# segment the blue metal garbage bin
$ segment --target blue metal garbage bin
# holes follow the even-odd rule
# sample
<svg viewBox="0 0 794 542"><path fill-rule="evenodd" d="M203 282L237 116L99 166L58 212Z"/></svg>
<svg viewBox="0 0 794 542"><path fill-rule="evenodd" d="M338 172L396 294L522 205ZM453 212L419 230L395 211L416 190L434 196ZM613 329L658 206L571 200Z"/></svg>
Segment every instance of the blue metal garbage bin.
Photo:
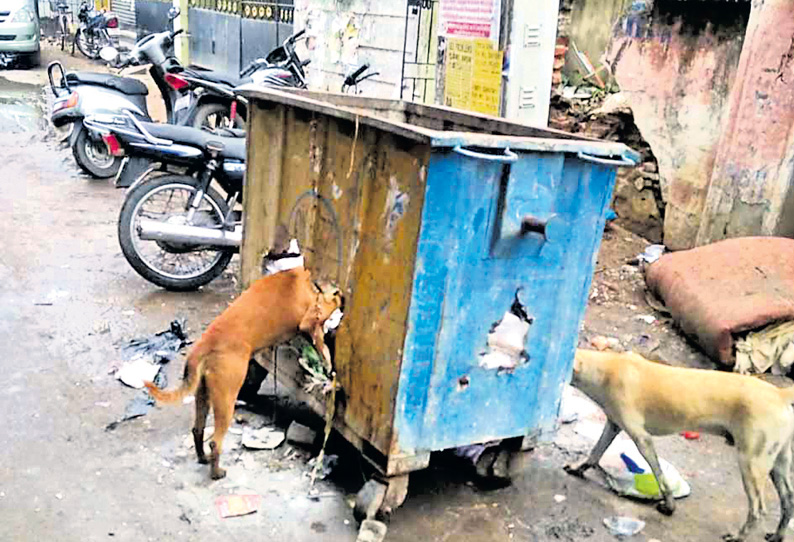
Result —
<svg viewBox="0 0 794 542"><path fill-rule="evenodd" d="M553 431L563 388L568 379L617 168L634 164L639 156L624 145L574 137L569 134L511 123L506 120L411 103L305 92L289 93L260 89L246 91L250 104L242 273L244 285L258 277L261 258L272 245L277 224L284 224L301 245L308 267L319 277L336 281L346 294L345 317L338 334L334 364L343 390L334 426L390 480L427 465L431 452L499 439L521 438L530 441ZM302 393L300 370L278 370L276 376L321 411L324 400ZM387 492L386 500L399 505L405 484Z"/></svg>

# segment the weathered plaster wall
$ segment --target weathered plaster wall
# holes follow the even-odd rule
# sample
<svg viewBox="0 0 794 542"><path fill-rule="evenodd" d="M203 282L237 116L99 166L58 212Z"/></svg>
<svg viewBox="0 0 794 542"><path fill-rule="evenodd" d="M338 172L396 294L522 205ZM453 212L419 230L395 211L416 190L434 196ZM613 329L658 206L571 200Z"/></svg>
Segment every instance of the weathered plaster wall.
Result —
<svg viewBox="0 0 794 542"><path fill-rule="evenodd" d="M723 238L751 235L794 235L794 190L791 183L794 173L794 4L789 0L766 0L754 2L739 66L739 78L729 106L730 120L724 127L710 184L705 212L697 240L698 244L706 244Z"/></svg>
<svg viewBox="0 0 794 542"><path fill-rule="evenodd" d="M308 84L311 89L339 92L345 75L365 62L381 74L363 83L361 90L369 97L399 98L403 47L405 32L406 0L295 0L295 28L306 28L310 37L299 51L301 58L311 59L311 63L307 68Z"/></svg>
<svg viewBox="0 0 794 542"><path fill-rule="evenodd" d="M685 13L671 17L657 11L648 18L649 26L643 31L635 31L627 37L622 28L612 43L609 54L615 76L633 111L636 124L651 147L658 161L661 191L665 206L663 239L666 245L673 250L691 248L695 244L717 151L722 124L728 114L728 99L736 74L742 47L744 30L742 20L714 28L711 24L693 25ZM691 2L680 6L692 6Z"/></svg>

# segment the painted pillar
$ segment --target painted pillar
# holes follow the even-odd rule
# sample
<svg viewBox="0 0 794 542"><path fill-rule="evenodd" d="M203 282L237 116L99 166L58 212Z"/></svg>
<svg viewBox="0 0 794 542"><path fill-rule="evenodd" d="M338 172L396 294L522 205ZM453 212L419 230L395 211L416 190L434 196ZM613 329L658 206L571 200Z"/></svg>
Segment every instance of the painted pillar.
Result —
<svg viewBox="0 0 794 542"><path fill-rule="evenodd" d="M181 13L174 21L174 30L184 29L184 32L175 38L174 49L175 47L175 55L182 65L187 66L190 60L189 49L189 33L188 22L189 0L173 0L173 6L179 9Z"/></svg>
<svg viewBox="0 0 794 542"><path fill-rule="evenodd" d="M505 117L511 120L536 126L547 127L548 120L559 9L559 0L545 0L541 2L527 2L523 0L515 0L513 4L508 60Z"/></svg>
<svg viewBox="0 0 794 542"><path fill-rule="evenodd" d="M794 201L794 58L794 3L789 0L754 0L738 67L737 77L731 92L728 114L724 123L696 242L701 245L726 238L751 235L794 235L794 218L789 209Z"/></svg>

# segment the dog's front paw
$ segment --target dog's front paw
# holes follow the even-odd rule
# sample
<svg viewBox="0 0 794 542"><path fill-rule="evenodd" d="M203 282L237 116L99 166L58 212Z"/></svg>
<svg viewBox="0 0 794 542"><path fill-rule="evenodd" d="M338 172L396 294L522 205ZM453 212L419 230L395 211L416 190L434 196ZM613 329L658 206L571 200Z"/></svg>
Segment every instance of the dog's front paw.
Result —
<svg viewBox="0 0 794 542"><path fill-rule="evenodd" d="M738 534L729 533L722 536L722 540L725 542L743 542L744 538L739 536Z"/></svg>
<svg viewBox="0 0 794 542"><path fill-rule="evenodd" d="M769 533L765 535L765 539L769 542L783 542L783 536L779 535L775 532L771 533Z"/></svg>
<svg viewBox="0 0 794 542"><path fill-rule="evenodd" d="M665 515L670 516L674 513L675 509L674 505L670 506L664 501L662 501L657 504L657 510L661 513Z"/></svg>
<svg viewBox="0 0 794 542"><path fill-rule="evenodd" d="M564 471L569 474L576 477L583 478L585 472L591 467L585 462L573 463L563 466Z"/></svg>
<svg viewBox="0 0 794 542"><path fill-rule="evenodd" d="M218 480L224 478L226 475L226 470L218 467L211 470L211 478L214 480Z"/></svg>

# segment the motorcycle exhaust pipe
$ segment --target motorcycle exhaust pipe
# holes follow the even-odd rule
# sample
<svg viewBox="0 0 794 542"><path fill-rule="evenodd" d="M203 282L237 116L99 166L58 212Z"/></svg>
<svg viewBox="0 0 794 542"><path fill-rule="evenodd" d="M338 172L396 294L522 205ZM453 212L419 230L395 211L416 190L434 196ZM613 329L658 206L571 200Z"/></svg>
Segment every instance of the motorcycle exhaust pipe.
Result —
<svg viewBox="0 0 794 542"><path fill-rule="evenodd" d="M144 240L160 241L174 243L205 245L220 247L240 247L242 242L242 226L236 226L234 231L230 231L204 227L185 225L142 219L137 228L140 238Z"/></svg>

